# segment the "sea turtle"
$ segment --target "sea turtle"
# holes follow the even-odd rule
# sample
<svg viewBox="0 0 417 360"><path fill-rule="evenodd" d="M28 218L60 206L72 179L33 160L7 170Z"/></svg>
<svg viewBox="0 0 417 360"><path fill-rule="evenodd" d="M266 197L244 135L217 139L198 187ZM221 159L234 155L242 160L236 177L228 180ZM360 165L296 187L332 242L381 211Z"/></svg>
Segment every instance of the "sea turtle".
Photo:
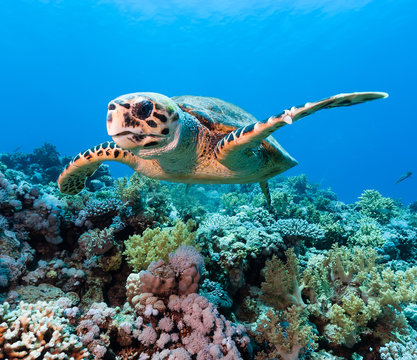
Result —
<svg viewBox="0 0 417 360"><path fill-rule="evenodd" d="M107 131L114 141L101 143L77 155L64 170L58 180L60 191L66 194L77 194L84 188L86 179L94 173L103 161L116 161L129 165L132 169L149 177L164 180L189 184L202 183L214 184L227 183L250 183L259 182L269 204L270 200L267 180L295 166L298 162L285 151L271 135L277 129L322 109L352 105L368 101L388 97L387 93L377 92L360 92L336 95L322 100L294 107L261 121L235 105L216 98L197 96L181 96L172 98L156 93L143 92L124 95L113 100L108 104Z"/></svg>

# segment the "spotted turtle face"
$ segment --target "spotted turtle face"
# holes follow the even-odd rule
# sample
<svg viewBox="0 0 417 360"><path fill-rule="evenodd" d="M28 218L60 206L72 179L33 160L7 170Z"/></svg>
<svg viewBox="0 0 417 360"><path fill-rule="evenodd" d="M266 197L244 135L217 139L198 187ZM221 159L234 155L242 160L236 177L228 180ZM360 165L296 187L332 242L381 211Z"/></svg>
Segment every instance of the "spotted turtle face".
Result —
<svg viewBox="0 0 417 360"><path fill-rule="evenodd" d="M107 121L107 129L108 133L116 144L123 148L138 154L143 150L149 150L161 148L168 144L174 137L177 128L179 123L179 114L180 110L174 101L163 95L152 93L134 93L121 96L111 101L108 106Z"/></svg>

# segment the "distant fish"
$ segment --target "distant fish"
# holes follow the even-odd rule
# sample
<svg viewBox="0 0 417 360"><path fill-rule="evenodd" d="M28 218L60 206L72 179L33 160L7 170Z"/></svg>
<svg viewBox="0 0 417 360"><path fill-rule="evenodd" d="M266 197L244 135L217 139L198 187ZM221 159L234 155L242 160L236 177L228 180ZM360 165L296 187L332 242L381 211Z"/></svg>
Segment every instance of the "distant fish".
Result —
<svg viewBox="0 0 417 360"><path fill-rule="evenodd" d="M399 176L398 180L394 183L397 184L401 182L410 177L411 177L412 173L413 172L408 172L404 173L400 178Z"/></svg>
<svg viewBox="0 0 417 360"><path fill-rule="evenodd" d="M15 153L21 150L22 146L19 146L12 151Z"/></svg>

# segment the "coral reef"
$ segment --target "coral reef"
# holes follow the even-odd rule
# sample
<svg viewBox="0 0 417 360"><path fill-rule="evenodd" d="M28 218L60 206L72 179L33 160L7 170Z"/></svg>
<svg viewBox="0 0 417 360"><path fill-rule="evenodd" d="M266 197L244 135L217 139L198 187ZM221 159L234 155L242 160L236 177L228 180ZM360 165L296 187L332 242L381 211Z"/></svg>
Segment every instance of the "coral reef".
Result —
<svg viewBox="0 0 417 360"><path fill-rule="evenodd" d="M417 216L415 203L406 206L373 190L365 190L354 205L339 202L335 194L307 181L306 176L276 177L270 181L272 205L268 208L260 188L254 185L194 185L190 187L153 180L136 173L129 178L112 179L106 166L101 167L87 183L87 189L74 197L60 194L54 181L67 159L59 155L53 145L46 144L30 153L0 154L0 299L0 358L175 360L180 359L200 360L231 359L253 360L344 359L408 360L416 357L417 303Z"/></svg>

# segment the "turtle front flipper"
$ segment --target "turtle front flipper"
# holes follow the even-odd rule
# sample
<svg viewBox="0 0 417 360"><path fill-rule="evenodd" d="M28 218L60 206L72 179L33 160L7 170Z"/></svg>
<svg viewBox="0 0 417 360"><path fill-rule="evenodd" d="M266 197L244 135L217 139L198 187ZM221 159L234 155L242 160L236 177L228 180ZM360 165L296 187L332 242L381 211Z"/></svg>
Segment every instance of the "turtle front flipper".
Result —
<svg viewBox="0 0 417 360"><path fill-rule="evenodd" d="M229 161L235 162L235 160L244 157L244 153L249 149L259 146L262 142L265 139L275 131L286 124L291 124L296 121L319 110L343 106L348 106L387 97L388 94L381 92L357 92L353 93L336 95L316 102L308 103L301 106L293 107L289 110L285 110L281 113L264 120L236 129L219 141L215 149L215 153L217 160L227 166Z"/></svg>
<svg viewBox="0 0 417 360"><path fill-rule="evenodd" d="M94 173L104 161L117 161L129 165L131 168L136 169L137 163L137 157L132 153L119 147L113 142L104 142L77 155L67 166L58 178L58 187L63 194L74 195L80 192L85 186L86 179L94 174Z"/></svg>

